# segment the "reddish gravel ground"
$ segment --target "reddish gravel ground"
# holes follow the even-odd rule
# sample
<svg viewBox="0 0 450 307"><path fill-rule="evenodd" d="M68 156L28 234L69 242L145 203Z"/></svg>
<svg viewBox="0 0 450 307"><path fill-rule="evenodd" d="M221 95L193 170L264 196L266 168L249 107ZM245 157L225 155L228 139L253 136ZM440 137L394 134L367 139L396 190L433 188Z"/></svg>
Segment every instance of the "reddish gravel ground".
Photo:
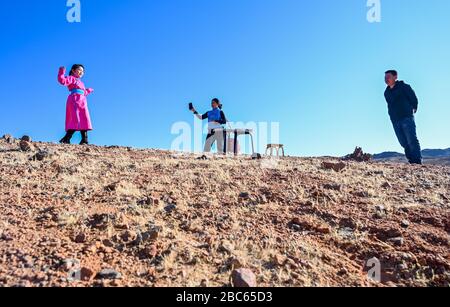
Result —
<svg viewBox="0 0 450 307"><path fill-rule="evenodd" d="M0 139L0 286L13 286L230 286L238 281L254 286L450 286L449 234L450 230L450 166L411 166L403 164L343 162L341 172L330 169L339 160L331 158L286 158L281 160L211 157L203 161L194 155L184 155L168 152L115 147L78 146L37 143L20 144L17 140ZM380 263L380 270L372 266L374 257Z"/></svg>

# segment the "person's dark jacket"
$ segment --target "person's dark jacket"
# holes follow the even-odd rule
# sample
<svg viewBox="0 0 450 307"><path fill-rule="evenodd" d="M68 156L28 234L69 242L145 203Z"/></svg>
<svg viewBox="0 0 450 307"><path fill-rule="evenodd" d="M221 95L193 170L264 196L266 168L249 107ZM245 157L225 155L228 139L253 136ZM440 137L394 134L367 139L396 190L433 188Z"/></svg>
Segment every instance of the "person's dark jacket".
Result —
<svg viewBox="0 0 450 307"><path fill-rule="evenodd" d="M385 92L385 97L388 105L389 113L390 117L392 121L397 121L414 115L414 110L418 110L418 99L416 95L411 86L407 84L402 81L397 81L395 86L392 89L388 86Z"/></svg>

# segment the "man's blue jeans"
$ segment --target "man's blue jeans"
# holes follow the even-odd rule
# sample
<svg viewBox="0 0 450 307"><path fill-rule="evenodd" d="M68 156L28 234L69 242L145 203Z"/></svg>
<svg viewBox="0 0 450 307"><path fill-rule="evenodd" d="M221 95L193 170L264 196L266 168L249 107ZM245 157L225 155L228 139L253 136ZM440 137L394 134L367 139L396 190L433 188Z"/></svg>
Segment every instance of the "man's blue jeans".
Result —
<svg viewBox="0 0 450 307"><path fill-rule="evenodd" d="M401 145L405 151L406 157L411 164L421 164L422 162L421 147L417 135L416 130L416 126L415 122L414 117L408 117L400 120L392 121L395 132L399 141Z"/></svg>

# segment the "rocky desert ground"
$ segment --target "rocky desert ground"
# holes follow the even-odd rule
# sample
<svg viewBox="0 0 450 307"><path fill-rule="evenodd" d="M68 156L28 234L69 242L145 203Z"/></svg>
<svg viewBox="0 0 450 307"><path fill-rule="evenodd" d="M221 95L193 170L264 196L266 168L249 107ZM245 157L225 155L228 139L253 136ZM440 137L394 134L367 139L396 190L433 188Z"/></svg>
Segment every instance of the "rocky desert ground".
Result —
<svg viewBox="0 0 450 307"><path fill-rule="evenodd" d="M232 286L375 286L450 286L449 234L450 230L450 167L435 165L415 166L393 163L341 161L335 158L293 158L252 160L247 157L205 157L153 150L140 150L131 148L63 145L33 142L29 137L21 141L6 135L0 142L0 285L28 287L57 286L91 287L142 286L156 287L177 286L227 287ZM379 281L370 274L374 258L380 262Z"/></svg>

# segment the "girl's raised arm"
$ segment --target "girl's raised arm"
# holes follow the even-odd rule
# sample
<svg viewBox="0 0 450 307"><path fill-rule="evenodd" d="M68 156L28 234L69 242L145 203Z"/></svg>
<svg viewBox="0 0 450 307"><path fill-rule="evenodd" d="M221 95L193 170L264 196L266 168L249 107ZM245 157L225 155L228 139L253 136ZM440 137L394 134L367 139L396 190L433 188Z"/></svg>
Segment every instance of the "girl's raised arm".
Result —
<svg viewBox="0 0 450 307"><path fill-rule="evenodd" d="M58 77L58 81L61 85L66 86L68 86L74 83L75 82L75 78L71 76L66 77L65 75L66 71L65 67L61 67L59 68Z"/></svg>

